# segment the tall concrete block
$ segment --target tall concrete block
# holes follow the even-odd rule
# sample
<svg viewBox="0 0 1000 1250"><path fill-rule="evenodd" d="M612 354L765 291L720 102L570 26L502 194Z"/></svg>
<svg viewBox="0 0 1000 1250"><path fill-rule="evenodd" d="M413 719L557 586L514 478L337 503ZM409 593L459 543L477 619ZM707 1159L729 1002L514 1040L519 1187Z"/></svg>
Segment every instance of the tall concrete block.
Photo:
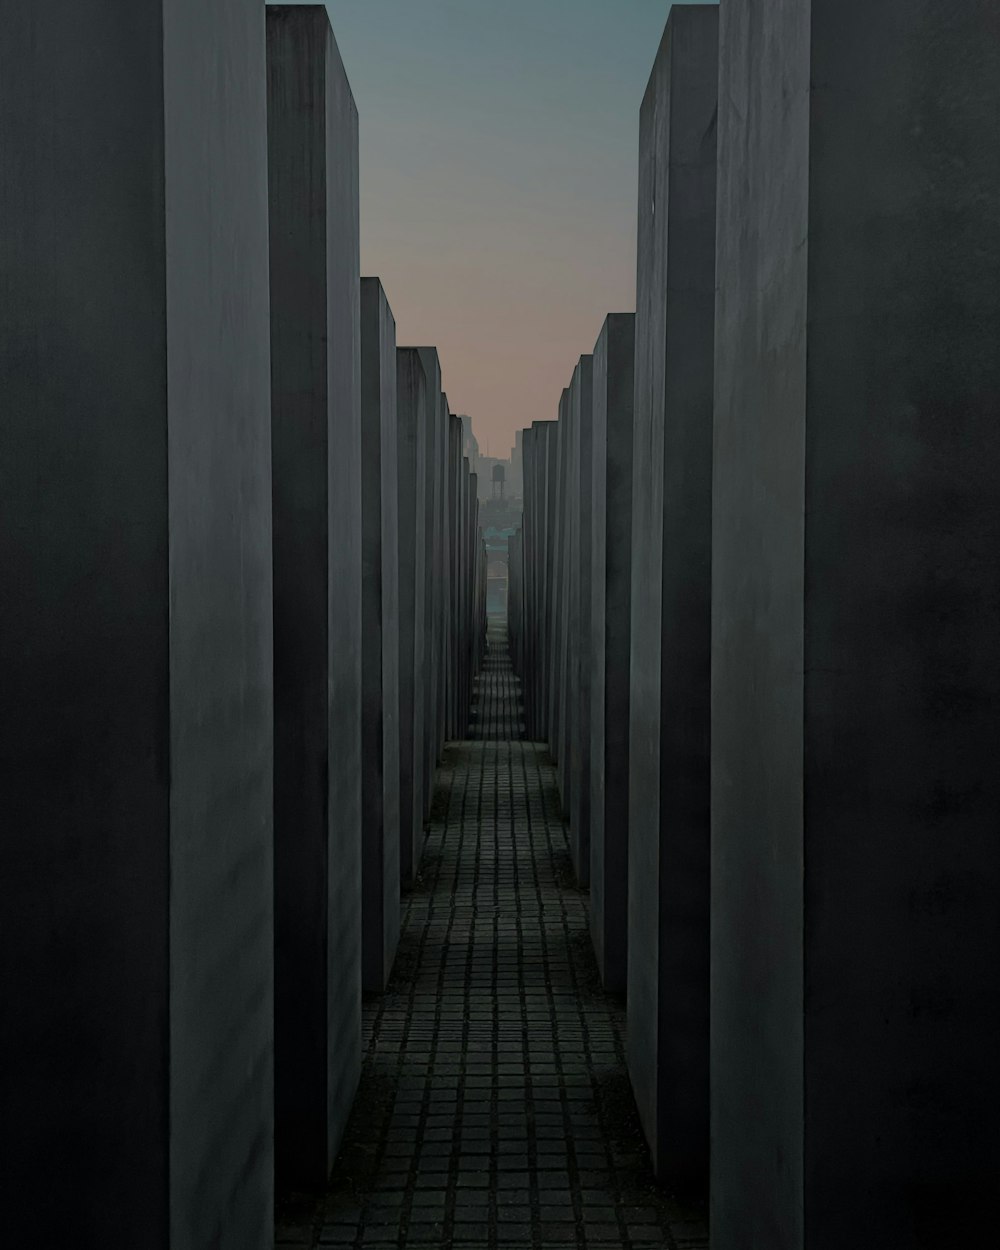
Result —
<svg viewBox="0 0 1000 1250"><path fill-rule="evenodd" d="M629 771L628 758L632 539L632 460L635 322L634 314L610 314L606 320L593 355L592 460L591 628L590 787L590 923L595 951L605 988L624 993L627 979L627 878L629 811Z"/></svg>
<svg viewBox="0 0 1000 1250"><path fill-rule="evenodd" d="M569 477L567 464L570 447L568 406L569 392L563 389L558 410L560 437L557 449L555 529L553 540L555 547L553 582L554 605L553 610L553 641L548 680L548 696L549 716L548 735L551 751L559 766L560 794L564 810L568 810L568 776L569 760L567 714L569 690L568 680L569 544L570 503L567 491Z"/></svg>
<svg viewBox="0 0 1000 1250"><path fill-rule="evenodd" d="M535 678L537 704L540 712L540 729L546 737L550 731L549 675L554 645L555 571L557 567L555 548L558 452L560 431L557 422L545 421L532 423L540 436L538 521L540 529L540 554L538 603L541 663Z"/></svg>
<svg viewBox="0 0 1000 1250"><path fill-rule="evenodd" d="M412 884L421 854L425 808L425 734L426 658L425 641L428 555L426 493L427 463L427 381L417 348L397 349L397 408L398 430L400 728L400 869L402 885Z"/></svg>
<svg viewBox="0 0 1000 1250"><path fill-rule="evenodd" d="M524 487L521 532L522 569L523 633L521 644L521 675L525 712L525 732L528 740L536 740L535 709L530 679L535 663L535 581L537 562L535 555L536 461L535 438L533 427L524 429L522 440Z"/></svg>
<svg viewBox="0 0 1000 1250"><path fill-rule="evenodd" d="M439 453L438 431L442 401L440 361L435 347L416 348L424 371L427 391L425 433L426 446L425 459L424 497L426 548L425 564L424 669L424 794L425 798L424 819L428 817L433 793L434 770L440 753L438 718L439 705L438 696L440 675L439 634L440 629L439 608L441 577L440 556L441 550L438 511L442 477Z"/></svg>
<svg viewBox="0 0 1000 1250"><path fill-rule="evenodd" d="M635 362L628 901L628 1060L641 1117L660 1177L680 1192L702 1193L708 1169L708 1046L710 771L709 751L714 250L718 11L713 5L672 9L640 111L639 225Z"/></svg>
<svg viewBox="0 0 1000 1250"><path fill-rule="evenodd" d="M1000 729L1000 492L1000 145L1000 42L995 5L888 4L723 4L721 19L713 616L712 1245L823 1249L855 1241L912 1248L987 1243L993 1231L992 1182L1000 1169L1000 986L993 972L1000 959L1000 773L995 766Z"/></svg>
<svg viewBox="0 0 1000 1250"><path fill-rule="evenodd" d="M462 683L460 702L460 737L468 737L474 663L473 650L473 636L474 628L472 598L472 581L474 552L475 522L474 510L477 502L473 493L476 475L472 474L468 458L462 457L462 507L461 511L462 543L460 611L461 631L461 661Z"/></svg>
<svg viewBox="0 0 1000 1250"><path fill-rule="evenodd" d="M461 527L462 421L457 415L448 413L446 455L448 482L448 494L446 524L449 540L449 592L446 600L448 649L446 666L447 716L447 736L452 739L459 738L461 674L460 639L460 609Z"/></svg>
<svg viewBox="0 0 1000 1250"><path fill-rule="evenodd" d="M581 356L575 370L569 396L571 415L571 452L568 460L570 513L567 537L569 542L570 582L568 625L570 660L568 739L570 768L568 805L571 856L580 886L590 885L590 796L591 590L592 478L591 452L592 442L592 355Z"/></svg>
<svg viewBox="0 0 1000 1250"><path fill-rule="evenodd" d="M361 1070L361 685L360 344L357 111L326 13L321 6L271 6L267 12L271 307L275 721L275 1137L278 1181L286 1186L323 1187L335 1158Z"/></svg>
<svg viewBox="0 0 1000 1250"><path fill-rule="evenodd" d="M386 987L400 932L399 663L397 404L395 323L379 279L362 277L361 284L362 618L362 908L363 912L362 981L364 990L375 993Z"/></svg>
<svg viewBox="0 0 1000 1250"><path fill-rule="evenodd" d="M447 395L441 392L435 423L436 492L435 500L436 546L436 574L434 598L435 618L436 679L435 684L436 713L435 718L435 760L440 759L447 737L450 646L449 617L451 561L451 547L448 514L450 495L450 477L448 469L448 427L450 412Z"/></svg>
<svg viewBox="0 0 1000 1250"><path fill-rule="evenodd" d="M273 1244L272 629L265 60L264 11L255 5L187 0L125 9L90 0L6 6L0 53L0 467L0 568L5 589L0 617L0 787L3 1017L5 1237L16 1245L37 1239L39 1212L49 1207L55 1177L78 1244L262 1248Z"/></svg>

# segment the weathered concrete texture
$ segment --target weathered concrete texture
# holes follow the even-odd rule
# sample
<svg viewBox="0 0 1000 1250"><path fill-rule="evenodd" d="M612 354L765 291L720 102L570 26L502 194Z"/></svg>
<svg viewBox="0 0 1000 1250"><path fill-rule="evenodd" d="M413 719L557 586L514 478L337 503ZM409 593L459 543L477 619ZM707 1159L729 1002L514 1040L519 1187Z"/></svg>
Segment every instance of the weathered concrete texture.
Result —
<svg viewBox="0 0 1000 1250"><path fill-rule="evenodd" d="M427 381L417 348L397 349L397 379L399 543L400 758L400 872L402 885L412 885L420 854L426 805L425 787L425 640L428 554L425 491L427 476Z"/></svg>
<svg viewBox="0 0 1000 1250"><path fill-rule="evenodd" d="M1000 958L1000 770L1000 619L1000 231L1000 52L995 5L802 4L759 2L722 7L714 531L712 940L713 1246L824 1250L851 1242L920 1247L988 1244L995 1227L991 1183L1000 1169L1000 986L992 973Z"/></svg>
<svg viewBox="0 0 1000 1250"><path fill-rule="evenodd" d="M568 620L569 673L568 741L570 772L568 798L571 855L579 884L587 887L590 875L590 776L591 604L592 375L593 357L587 354L581 357L575 370L570 390L571 453L568 462L569 481L567 493L570 505L567 537L570 566L570 586Z"/></svg>
<svg viewBox="0 0 1000 1250"><path fill-rule="evenodd" d="M0 876L4 924L0 969L6 1002L2 1023L5 1237L14 1245L35 1240L55 1182L79 1245L266 1247L272 1242L272 648L265 60L263 11L253 6L187 1L121 10L92 0L6 7L0 52L0 273L0 465L0 565L5 591L0 620L0 677L7 714L0 721Z"/></svg>
<svg viewBox="0 0 1000 1250"><path fill-rule="evenodd" d="M284 1186L322 1186L336 1155L361 1070L361 984L360 639L361 635L358 164L358 114L325 10L319 6L272 6L267 9L268 143L269 149L275 717L275 1143L278 1180Z"/></svg>
<svg viewBox="0 0 1000 1250"><path fill-rule="evenodd" d="M362 621L362 903L363 915L362 980L365 991L383 990L390 973L399 935L400 919L399 670L397 403L395 323L379 279L361 278Z"/></svg>
<svg viewBox="0 0 1000 1250"><path fill-rule="evenodd" d="M635 316L630 314L611 314L606 320L593 353L592 464L591 622L590 793L590 926L597 960L605 987L617 993L626 990L628 829L629 825L629 770L628 761L632 535L632 463Z"/></svg>
<svg viewBox="0 0 1000 1250"><path fill-rule="evenodd" d="M660 1177L678 1191L697 1193L705 1188L708 1164L708 1009L709 955L711 498L718 9L702 6L672 9L641 108L635 376L628 901L629 1063L640 1111Z"/></svg>

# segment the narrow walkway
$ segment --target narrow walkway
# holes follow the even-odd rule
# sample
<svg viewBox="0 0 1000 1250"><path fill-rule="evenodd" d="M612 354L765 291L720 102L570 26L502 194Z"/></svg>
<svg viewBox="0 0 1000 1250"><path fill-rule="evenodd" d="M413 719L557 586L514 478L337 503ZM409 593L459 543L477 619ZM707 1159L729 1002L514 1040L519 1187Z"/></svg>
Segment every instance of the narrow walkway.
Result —
<svg viewBox="0 0 1000 1250"><path fill-rule="evenodd" d="M560 817L555 775L545 746L520 740L519 694L502 634L492 634L490 659L479 681L477 733L500 730L512 736L450 744L438 774L435 803L417 886L406 898L402 937L389 991L366 1009L367 1052L361 1088L327 1198L310 1226L290 1220L278 1233L280 1246L476 1248L667 1247L671 1250L702 1250L708 1245L701 1226L661 1200L653 1185L625 1069L620 1005L601 992L587 928L586 899L572 884L566 832Z"/></svg>

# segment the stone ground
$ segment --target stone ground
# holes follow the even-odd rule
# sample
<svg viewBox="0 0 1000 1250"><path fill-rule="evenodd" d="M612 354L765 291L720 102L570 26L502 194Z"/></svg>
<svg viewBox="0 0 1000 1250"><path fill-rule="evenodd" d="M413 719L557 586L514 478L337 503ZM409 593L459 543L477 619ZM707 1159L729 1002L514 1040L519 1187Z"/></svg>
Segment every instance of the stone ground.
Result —
<svg viewBox="0 0 1000 1250"><path fill-rule="evenodd" d="M587 896L574 886L552 762L544 745L524 741L518 681L513 675L502 631L493 626L490 655L478 684L472 741L449 744L438 774L433 811L417 884L404 899L404 926L389 990L365 1006L366 1057L359 1093L327 1194L320 1204L292 1200L279 1209L278 1247L439 1247L451 1250L496 1250L500 1247L704 1250L709 1245L701 1218L667 1201L655 1188L625 1068L622 1004L602 992L588 933Z"/></svg>

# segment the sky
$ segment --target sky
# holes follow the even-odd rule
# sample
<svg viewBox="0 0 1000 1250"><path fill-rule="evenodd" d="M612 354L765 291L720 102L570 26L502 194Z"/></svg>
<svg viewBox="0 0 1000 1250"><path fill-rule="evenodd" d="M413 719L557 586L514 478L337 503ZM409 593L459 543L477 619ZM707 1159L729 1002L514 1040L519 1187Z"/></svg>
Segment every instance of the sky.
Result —
<svg viewBox="0 0 1000 1250"><path fill-rule="evenodd" d="M555 419L560 395L580 355L591 351L607 313L634 309L638 111L668 13L669 0L326 0L329 14L359 111L362 274L380 276L395 317L398 345L437 345L450 409L469 414L482 452L506 457L518 430L539 419Z"/></svg>

